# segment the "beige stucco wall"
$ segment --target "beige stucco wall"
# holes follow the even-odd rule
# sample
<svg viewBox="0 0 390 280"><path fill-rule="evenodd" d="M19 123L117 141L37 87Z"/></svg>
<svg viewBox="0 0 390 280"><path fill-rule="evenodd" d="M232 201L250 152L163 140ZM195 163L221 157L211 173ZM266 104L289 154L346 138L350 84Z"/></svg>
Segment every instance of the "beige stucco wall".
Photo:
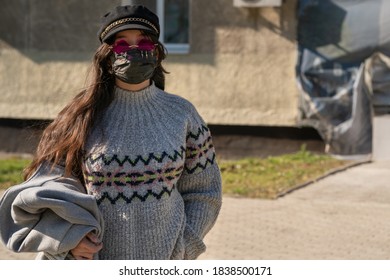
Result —
<svg viewBox="0 0 390 280"><path fill-rule="evenodd" d="M53 119L62 107L83 87L86 74L94 51L98 45L97 32L101 15L114 5L120 4L121 0L105 1L79 0L55 0L51 1L43 0L26 1L22 0L0 0L0 118L27 119Z"/></svg>
<svg viewBox="0 0 390 280"><path fill-rule="evenodd" d="M0 118L33 119L49 119L54 118L64 105L83 87L89 64L82 61L70 61L58 60L65 53L36 52L29 52L28 55L19 53L16 49L10 48L5 49L0 49ZM45 57L45 61L41 62L29 58ZM68 56L73 57L78 54L69 53Z"/></svg>
<svg viewBox="0 0 390 280"><path fill-rule="evenodd" d="M268 125L294 126L296 123L298 94L295 79L295 66L297 55L295 36L296 30L295 10L296 0L287 0L281 8L235 8L231 0L194 0L191 9L191 36L190 53L182 55L169 54L165 66L170 73L167 77L167 91L183 96L192 101L208 123L217 124ZM76 53L79 45L75 39L74 48L50 49L31 48L23 49L14 46L0 37L0 118L50 119L55 117L59 110L82 88L93 49L89 46L90 51L86 51L86 46Z"/></svg>
<svg viewBox="0 0 390 280"><path fill-rule="evenodd" d="M207 121L220 124L271 125L295 125L298 112L298 96L295 78L295 65L297 57L296 36L295 0L289 0L280 8L238 8L233 6L233 1L221 0L212 1L202 0L195 0L192 9L192 35L191 54L187 56L169 56L167 67L171 73L168 77L167 89L184 96L193 101Z"/></svg>

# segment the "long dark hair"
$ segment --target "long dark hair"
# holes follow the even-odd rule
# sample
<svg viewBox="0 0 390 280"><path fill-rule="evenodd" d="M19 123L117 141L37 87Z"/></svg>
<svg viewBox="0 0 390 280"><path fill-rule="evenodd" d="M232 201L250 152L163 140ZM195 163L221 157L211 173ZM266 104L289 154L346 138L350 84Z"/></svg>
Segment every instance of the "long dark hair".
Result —
<svg viewBox="0 0 390 280"><path fill-rule="evenodd" d="M161 42L158 41L158 37L151 33L143 32L142 30L142 33L150 37L150 38L153 42L157 44L157 49L158 57L157 66L151 79L157 87L163 90L165 89L165 74L168 74L169 72L165 70L163 66L162 65L162 61L166 58L167 54L167 50L166 49Z"/></svg>
<svg viewBox="0 0 390 280"><path fill-rule="evenodd" d="M64 166L66 175L74 175L83 183L82 165L84 154L84 145L88 136L99 117L112 101L114 97L115 77L112 71L112 53L110 44L103 43L94 54L85 89L79 93L63 108L55 119L44 130L32 162L24 171L24 178L28 179L43 162L47 162ZM166 57L167 52L164 46L159 42L157 37L150 34L146 34L157 44L158 62L153 76L151 79L158 88L164 90L165 86L165 74L168 73L163 67L161 63Z"/></svg>

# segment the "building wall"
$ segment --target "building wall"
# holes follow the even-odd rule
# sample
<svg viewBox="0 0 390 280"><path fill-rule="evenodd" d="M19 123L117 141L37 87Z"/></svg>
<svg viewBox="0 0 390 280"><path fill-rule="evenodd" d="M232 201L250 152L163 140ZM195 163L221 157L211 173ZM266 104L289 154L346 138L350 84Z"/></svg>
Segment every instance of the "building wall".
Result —
<svg viewBox="0 0 390 280"><path fill-rule="evenodd" d="M47 119L54 118L58 112L83 86L90 59L98 44L96 34L99 24L100 16L115 3L119 5L120 1L60 0L53 1L41 0L0 0L0 118L31 119Z"/></svg>
<svg viewBox="0 0 390 280"><path fill-rule="evenodd" d="M168 79L168 88L192 100L197 106L207 120L214 123L223 124L272 125L295 125L297 110L297 90L295 80L296 47L295 36L296 38L295 0L289 0L280 8L238 8L233 6L233 1L227 0L197 0L192 2L192 19L191 31L192 37L191 54L187 56L170 56L168 68L172 73L172 79Z"/></svg>
<svg viewBox="0 0 390 280"><path fill-rule="evenodd" d="M208 123L217 124L283 126L295 126L298 112L298 91L295 80L295 67L297 55L296 44L296 0L286 0L281 8L234 8L232 0L193 0L191 7L191 33L190 53L182 55L169 54L164 66L170 73L167 77L166 90L185 97L193 102ZM96 37L100 16L120 1L102 1L80 0L53 1L41 0L0 0L0 90L0 118L45 119L53 119L58 112L83 86L91 58L98 44Z"/></svg>

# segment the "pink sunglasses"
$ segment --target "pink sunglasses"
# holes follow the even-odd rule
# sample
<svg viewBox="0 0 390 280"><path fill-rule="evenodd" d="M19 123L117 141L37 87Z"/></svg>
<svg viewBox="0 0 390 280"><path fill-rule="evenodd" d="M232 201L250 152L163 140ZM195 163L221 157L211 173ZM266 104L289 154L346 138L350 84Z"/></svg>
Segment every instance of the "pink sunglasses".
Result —
<svg viewBox="0 0 390 280"><path fill-rule="evenodd" d="M155 44L151 41L147 39L142 39L135 45L130 45L124 40L120 40L115 43L112 48L113 51L118 54L125 52L132 49L137 49L141 51L151 51L155 49L155 47L159 44Z"/></svg>

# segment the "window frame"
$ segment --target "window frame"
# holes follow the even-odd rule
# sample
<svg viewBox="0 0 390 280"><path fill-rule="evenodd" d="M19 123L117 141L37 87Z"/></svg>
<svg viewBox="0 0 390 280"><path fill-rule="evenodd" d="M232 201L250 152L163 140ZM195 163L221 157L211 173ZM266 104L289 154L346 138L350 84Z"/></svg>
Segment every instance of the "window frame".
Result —
<svg viewBox="0 0 390 280"><path fill-rule="evenodd" d="M190 49L190 43L183 44L181 43L165 43L164 41L165 29L164 24L165 26L165 0L156 0L156 4L157 14L160 20L160 40L164 45L167 49L169 53L176 54L188 54ZM190 17L191 4L191 0L188 0L189 4L189 12L188 10L189 23L191 22ZM190 27L188 31L189 33L189 38L191 37L190 34Z"/></svg>

